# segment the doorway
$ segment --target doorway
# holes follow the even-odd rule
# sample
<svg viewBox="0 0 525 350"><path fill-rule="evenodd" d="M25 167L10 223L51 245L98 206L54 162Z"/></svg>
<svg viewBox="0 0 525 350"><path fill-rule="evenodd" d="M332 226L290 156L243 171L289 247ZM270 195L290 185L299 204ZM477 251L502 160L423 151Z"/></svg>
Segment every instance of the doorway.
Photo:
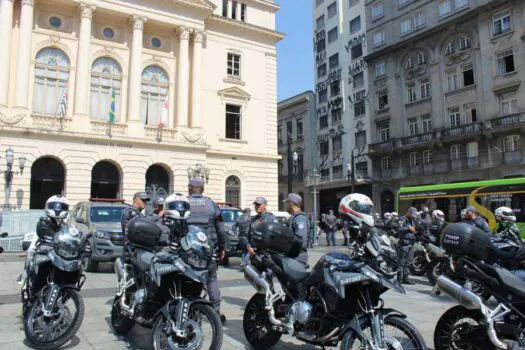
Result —
<svg viewBox="0 0 525 350"><path fill-rule="evenodd" d="M30 197L30 209L44 209L48 198L54 195L62 195L64 191L65 177L65 170L62 164L57 160L51 157L43 157L36 160L33 164L31 168Z"/></svg>
<svg viewBox="0 0 525 350"><path fill-rule="evenodd" d="M92 169L91 184L91 198L99 198L116 199L120 197L120 173L117 167L112 163L108 161L98 161Z"/></svg>

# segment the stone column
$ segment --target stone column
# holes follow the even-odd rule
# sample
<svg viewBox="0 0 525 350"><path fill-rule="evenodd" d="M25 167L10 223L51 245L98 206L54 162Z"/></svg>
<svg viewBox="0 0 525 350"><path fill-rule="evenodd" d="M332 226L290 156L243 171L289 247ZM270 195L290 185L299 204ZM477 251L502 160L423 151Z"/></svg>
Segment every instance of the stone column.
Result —
<svg viewBox="0 0 525 350"><path fill-rule="evenodd" d="M237 20L241 20L241 3L238 1L236 4L236 17L235 19Z"/></svg>
<svg viewBox="0 0 525 350"><path fill-rule="evenodd" d="M189 73L189 30L185 27L179 27L179 54L177 58L178 71L177 72L177 127L184 127L188 126L188 107Z"/></svg>
<svg viewBox="0 0 525 350"><path fill-rule="evenodd" d="M15 99L15 107L28 108L28 93L29 77L31 57L31 42L34 13L34 0L22 0L21 3L20 29L17 61Z"/></svg>
<svg viewBox="0 0 525 350"><path fill-rule="evenodd" d="M202 59L202 49L203 33L196 30L193 37L193 47L192 74L192 78L191 109L191 126L194 128L198 128L202 127L201 114L201 102Z"/></svg>
<svg viewBox="0 0 525 350"><path fill-rule="evenodd" d="M140 98L142 67L143 32L144 23L147 21L147 18L142 16L134 15L132 16L133 31L129 77L128 108L127 114L128 116L128 121L140 121Z"/></svg>
<svg viewBox="0 0 525 350"><path fill-rule="evenodd" d="M8 101L9 81L10 62L11 52L12 22L13 23L13 0L0 0L0 62L3 62L0 65L0 105L7 106Z"/></svg>
<svg viewBox="0 0 525 350"><path fill-rule="evenodd" d="M227 16L228 18L232 18L232 2L233 1L229 0L227 2Z"/></svg>
<svg viewBox="0 0 525 350"><path fill-rule="evenodd" d="M78 41L75 84L74 99L74 115L86 115L87 117L89 102L88 104L87 99L89 88L90 50L92 14L96 7L85 2L81 2L79 6L81 20Z"/></svg>

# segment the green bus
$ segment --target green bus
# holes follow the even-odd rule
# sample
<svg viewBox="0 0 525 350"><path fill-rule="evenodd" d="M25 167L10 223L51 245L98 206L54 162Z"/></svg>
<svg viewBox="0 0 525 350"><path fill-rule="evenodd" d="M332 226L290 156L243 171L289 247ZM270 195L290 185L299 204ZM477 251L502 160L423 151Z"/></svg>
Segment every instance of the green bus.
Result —
<svg viewBox="0 0 525 350"><path fill-rule="evenodd" d="M396 204L396 209L402 216L411 205L419 209L426 204L431 210L440 209L445 213L446 221L451 222L459 221L459 217L461 210L471 205L475 207L479 213L488 220L491 230L496 229L496 222L494 214L495 209L501 206L506 206L512 208L516 215L518 226L523 236L525 236L525 177L504 179L479 181L408 187L402 187L398 192Z"/></svg>

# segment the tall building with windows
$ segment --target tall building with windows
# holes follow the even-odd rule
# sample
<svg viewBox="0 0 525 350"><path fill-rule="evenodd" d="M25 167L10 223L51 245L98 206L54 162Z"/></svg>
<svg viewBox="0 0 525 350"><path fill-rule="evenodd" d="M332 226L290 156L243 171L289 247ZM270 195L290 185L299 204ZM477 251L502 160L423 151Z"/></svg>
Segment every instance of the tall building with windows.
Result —
<svg viewBox="0 0 525 350"><path fill-rule="evenodd" d="M272 0L174 0L157 4L147 1L0 0L0 153L12 146L14 153L12 178L6 176L5 190L0 193L1 205L8 208L40 209L49 195L63 192L72 203L92 197L131 199L134 192L142 190L163 194L179 191L186 192L189 166L200 163L210 170L206 193L217 201L226 201L240 207L249 205L257 195L267 196L271 204L277 206L277 159L276 43L284 37L275 30L275 15L279 8ZM2 157L1 167L6 167L13 159L10 150L9 157Z"/></svg>
<svg viewBox="0 0 525 350"><path fill-rule="evenodd" d="M313 91L307 91L279 102L278 105L278 125L277 129L278 151L282 158L278 163L279 185L279 201L281 210L285 210L285 206L282 202L288 194L289 179L292 181L292 192L299 194L303 199L303 211L312 212L313 204L313 197L311 193L311 189L306 187L308 170L312 169L316 159L315 154L316 145L315 138L316 130L311 126L315 125L316 115L316 97ZM294 152L298 158L294 162Z"/></svg>
<svg viewBox="0 0 525 350"><path fill-rule="evenodd" d="M371 163L368 157L368 144L370 140L369 124L369 80L364 57L367 53L365 6L364 0L313 0L313 20L316 94L317 98L316 139L317 147L316 152L317 160L313 165L321 173L320 198L319 208L321 212L331 209L337 209L340 199L352 191L352 181L354 182L354 191L372 195L371 178Z"/></svg>
<svg viewBox="0 0 525 350"><path fill-rule="evenodd" d="M367 43L369 50L366 58L369 68L372 144L368 147L374 170L374 200L383 212L393 211L396 191L402 186L443 183L525 176L524 154L525 150L525 86L521 85L525 78L524 30L525 6L524 1L498 0L444 0L436 1L392 0L366 0ZM456 208L464 207L464 203L455 203Z"/></svg>

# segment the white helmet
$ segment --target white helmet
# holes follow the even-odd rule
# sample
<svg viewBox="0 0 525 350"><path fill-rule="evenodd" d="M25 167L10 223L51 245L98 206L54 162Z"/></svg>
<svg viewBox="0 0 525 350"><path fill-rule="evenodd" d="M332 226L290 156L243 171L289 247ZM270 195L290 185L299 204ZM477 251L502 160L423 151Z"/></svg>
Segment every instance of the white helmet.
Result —
<svg viewBox="0 0 525 350"><path fill-rule="evenodd" d="M386 220L390 220L392 218L392 214L389 212L385 212L383 216L384 219Z"/></svg>
<svg viewBox="0 0 525 350"><path fill-rule="evenodd" d="M460 216L460 220L462 221L466 220L466 212L467 212L466 208L462 210Z"/></svg>
<svg viewBox="0 0 525 350"><path fill-rule="evenodd" d="M342 215L348 215L354 221L358 224L364 223L368 226L373 227L374 225L374 219L373 215L374 211L374 207L373 203L370 198L365 195L357 193L353 193L346 196L340 201L339 208L339 213Z"/></svg>
<svg viewBox="0 0 525 350"><path fill-rule="evenodd" d="M53 219L58 220L62 220L66 218L68 214L69 210L69 205L66 197L59 195L54 195L47 200L45 206L45 212L47 216Z"/></svg>
<svg viewBox="0 0 525 350"><path fill-rule="evenodd" d="M437 209L432 212L432 217L435 221L436 220L444 221L445 217L443 211Z"/></svg>
<svg viewBox="0 0 525 350"><path fill-rule="evenodd" d="M396 212L392 212L391 215L393 219L395 219L399 218L399 214Z"/></svg>
<svg viewBox="0 0 525 350"><path fill-rule="evenodd" d="M375 220L381 219L379 218L381 217L379 213L374 213L374 215L373 215Z"/></svg>
<svg viewBox="0 0 525 350"><path fill-rule="evenodd" d="M190 215L190 204L187 198L182 194L178 193L174 193L166 198L164 204L164 212L166 217L170 217L174 219L181 220L186 220Z"/></svg>
<svg viewBox="0 0 525 350"><path fill-rule="evenodd" d="M514 212L511 208L507 207L500 207L495 210L495 214L497 221L508 222L516 222L516 217Z"/></svg>

